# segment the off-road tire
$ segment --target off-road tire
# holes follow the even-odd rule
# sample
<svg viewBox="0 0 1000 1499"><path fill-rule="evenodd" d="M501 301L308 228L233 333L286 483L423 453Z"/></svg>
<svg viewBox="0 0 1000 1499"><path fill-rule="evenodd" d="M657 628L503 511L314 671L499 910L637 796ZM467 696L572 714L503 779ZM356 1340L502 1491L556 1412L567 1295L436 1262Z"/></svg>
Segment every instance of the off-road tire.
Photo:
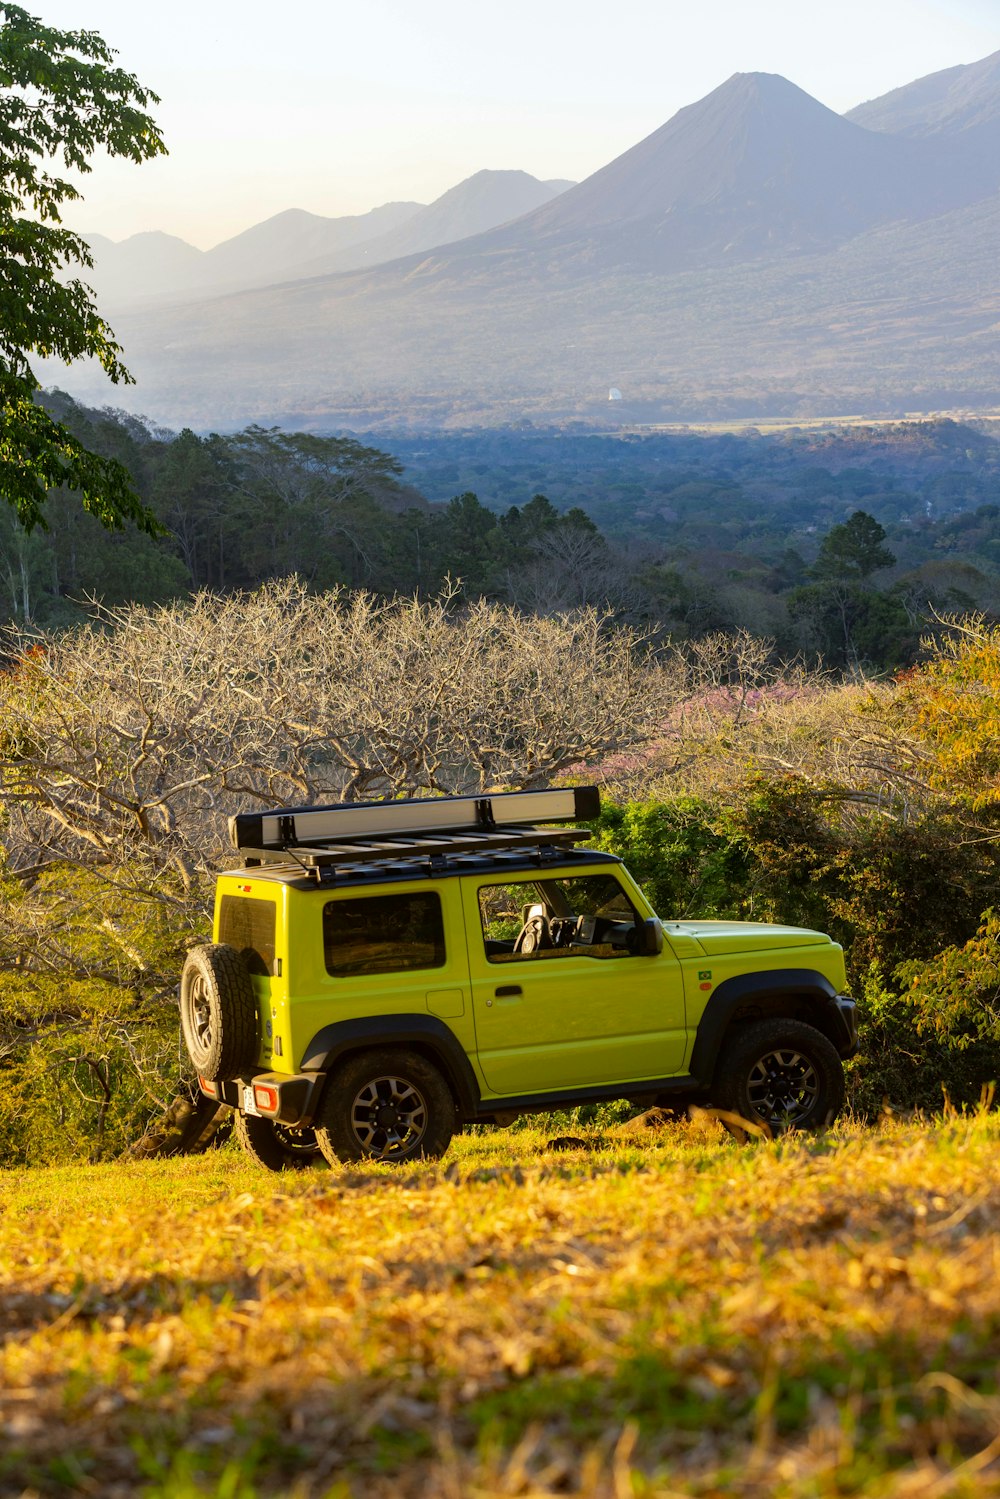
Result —
<svg viewBox="0 0 1000 1499"><path fill-rule="evenodd" d="M348 1058L330 1075L316 1124L316 1137L321 1151L330 1165L368 1160L401 1163L422 1158L438 1158L446 1152L456 1127L456 1108L449 1086L436 1066L418 1053L388 1048L367 1051Z"/></svg>
<svg viewBox="0 0 1000 1499"><path fill-rule="evenodd" d="M269 1119L237 1112L234 1120L233 1133L242 1150L259 1165L271 1171L298 1170L313 1166L320 1158L320 1152L314 1131L310 1129L295 1130Z"/></svg>
<svg viewBox="0 0 1000 1499"><path fill-rule="evenodd" d="M199 1075L211 1081L233 1078L252 1069L256 1064L258 1048L257 1007L249 973L241 956L234 948L223 944L206 944L190 950L183 968L180 989L180 1010L182 1031L190 1058Z"/></svg>
<svg viewBox="0 0 1000 1499"><path fill-rule="evenodd" d="M762 1119L775 1135L792 1129L815 1130L827 1126L839 1113L845 1101L843 1063L831 1042L811 1025L792 1019L772 1018L736 1027L729 1035L720 1054L711 1095L712 1105L750 1120Z"/></svg>

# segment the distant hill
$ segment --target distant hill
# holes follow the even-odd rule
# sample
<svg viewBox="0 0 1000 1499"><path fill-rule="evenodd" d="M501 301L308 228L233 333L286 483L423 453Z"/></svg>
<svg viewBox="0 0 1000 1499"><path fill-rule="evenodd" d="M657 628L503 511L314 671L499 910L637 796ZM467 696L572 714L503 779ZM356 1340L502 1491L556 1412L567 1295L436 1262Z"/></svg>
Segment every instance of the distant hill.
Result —
<svg viewBox="0 0 1000 1499"><path fill-rule="evenodd" d="M975 63L953 67L927 76L849 111L845 118L867 129L918 138L964 135L995 141L1000 139L1000 55L1000 51Z"/></svg>
<svg viewBox="0 0 1000 1499"><path fill-rule="evenodd" d="M482 170L453 188L406 220L401 226L351 247L309 260L304 258L289 266L288 280L374 265L465 239L518 218L546 203L574 184L566 182L543 182L522 171Z"/></svg>
<svg viewBox="0 0 1000 1499"><path fill-rule="evenodd" d="M621 389L614 423L778 414L791 415L884 414L1000 404L1000 154L982 150L964 129L912 136L870 130L837 115L776 74L738 74L591 177L509 223L376 266L175 305L166 312L150 306L114 320L139 388L125 398L160 420L203 427L259 420L319 429L609 419L608 388ZM103 388L91 371L49 375L92 402ZM981 111L991 90L984 71L977 86Z"/></svg>
<svg viewBox="0 0 1000 1499"><path fill-rule="evenodd" d="M155 296L164 292L189 291L198 288L204 253L180 238L157 231L136 234L119 243L99 234L85 235L95 260L93 269L79 271L82 278L94 288L101 304L111 300L118 302L133 300L139 288L142 295Z"/></svg>
<svg viewBox="0 0 1000 1499"><path fill-rule="evenodd" d="M175 237L158 232L139 233L118 243L98 234L85 235L95 256L95 268L84 277L94 288L102 305L115 307L146 300L184 295L237 290L282 279L290 261L340 249L396 228L423 208L419 203L389 203L362 215L328 218L291 208L204 252Z"/></svg>
<svg viewBox="0 0 1000 1499"><path fill-rule="evenodd" d="M430 205L407 202L389 203L362 215L328 218L293 208L280 213L203 252L177 238L158 232L138 234L118 243L99 235L86 236L96 257L94 271L85 278L94 287L101 305L112 309L179 296L219 295L382 262L476 234L517 218L553 198L572 183L558 181L544 183L522 171L482 171L451 189Z"/></svg>
<svg viewBox="0 0 1000 1499"><path fill-rule="evenodd" d="M297 209L286 210L207 251L204 258L205 276L218 285L232 291L242 286L263 285L286 279L289 266L315 256L335 253L398 229L425 211L423 205L413 202L392 202L360 215L336 218L326 218Z"/></svg>

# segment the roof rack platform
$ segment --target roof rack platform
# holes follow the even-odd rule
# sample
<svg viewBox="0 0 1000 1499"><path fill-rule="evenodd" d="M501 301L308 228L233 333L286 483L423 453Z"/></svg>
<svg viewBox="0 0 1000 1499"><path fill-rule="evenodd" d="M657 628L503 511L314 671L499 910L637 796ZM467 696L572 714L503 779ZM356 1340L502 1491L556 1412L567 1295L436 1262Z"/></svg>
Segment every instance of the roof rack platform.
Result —
<svg viewBox="0 0 1000 1499"><path fill-rule="evenodd" d="M361 843L404 837L429 837L463 833L492 834L506 829L526 833L525 825L571 822L598 816L600 808L599 790L592 786L500 793L481 796L440 797L374 802L338 803L325 806L282 809L261 813L243 814L228 819L232 845L242 851L298 851L333 845L341 849Z"/></svg>
<svg viewBox="0 0 1000 1499"><path fill-rule="evenodd" d="M243 849L245 865L295 863L307 872L318 875L344 866L422 860L432 867L452 862L456 856L498 854L519 850L535 853L540 861L555 857L592 837L590 829L554 830L524 826L499 833L450 834L444 837L424 836L389 838L382 840L358 840L348 844L293 846L282 849Z"/></svg>

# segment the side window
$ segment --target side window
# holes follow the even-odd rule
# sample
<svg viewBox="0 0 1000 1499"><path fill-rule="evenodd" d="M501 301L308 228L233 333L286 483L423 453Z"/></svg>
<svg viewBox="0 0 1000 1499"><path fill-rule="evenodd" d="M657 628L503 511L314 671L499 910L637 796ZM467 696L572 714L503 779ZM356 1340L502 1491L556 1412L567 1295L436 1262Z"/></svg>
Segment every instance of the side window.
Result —
<svg viewBox="0 0 1000 1499"><path fill-rule="evenodd" d="M490 963L578 956L601 958L627 957L638 951L637 932L641 919L614 875L603 874L558 878L480 887L479 901L485 951Z"/></svg>
<svg viewBox="0 0 1000 1499"><path fill-rule="evenodd" d="M326 970L333 976L354 976L442 967L446 961L441 899L434 891L386 895L356 896L328 902L323 910L323 935Z"/></svg>
<svg viewBox="0 0 1000 1499"><path fill-rule="evenodd" d="M236 895L222 895L219 905L218 941L240 951L250 972L257 975L274 976L275 966L276 904L271 901Z"/></svg>

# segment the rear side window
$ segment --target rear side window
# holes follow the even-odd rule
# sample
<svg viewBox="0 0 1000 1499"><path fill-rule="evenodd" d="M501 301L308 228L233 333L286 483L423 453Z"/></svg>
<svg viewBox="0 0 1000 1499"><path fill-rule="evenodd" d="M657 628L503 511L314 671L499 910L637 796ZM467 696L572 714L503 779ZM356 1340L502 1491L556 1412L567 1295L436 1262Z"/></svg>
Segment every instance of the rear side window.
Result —
<svg viewBox="0 0 1000 1499"><path fill-rule="evenodd" d="M445 945L441 901L435 892L352 897L326 903L323 915L325 960L327 971L334 976L364 975L441 967L445 962Z"/></svg>
<svg viewBox="0 0 1000 1499"><path fill-rule="evenodd" d="M263 976L273 976L275 969L276 906L274 902L242 896L223 895L220 902L219 915L219 942L233 947L242 954L250 973Z"/></svg>

